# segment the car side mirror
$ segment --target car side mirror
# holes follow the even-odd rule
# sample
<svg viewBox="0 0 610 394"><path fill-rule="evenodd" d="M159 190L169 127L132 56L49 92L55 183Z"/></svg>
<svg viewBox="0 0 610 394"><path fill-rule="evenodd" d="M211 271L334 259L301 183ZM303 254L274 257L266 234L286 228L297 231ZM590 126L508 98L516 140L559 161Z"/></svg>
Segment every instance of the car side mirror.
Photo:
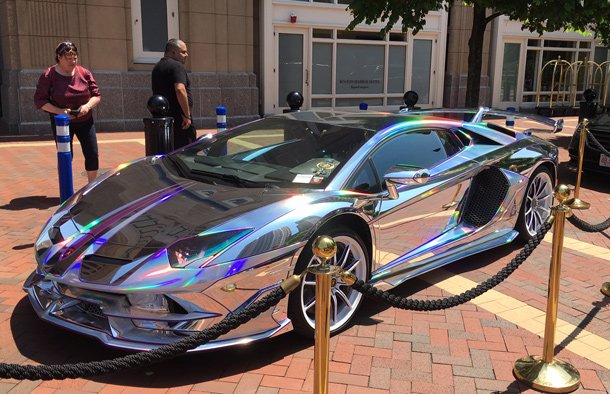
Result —
<svg viewBox="0 0 610 394"><path fill-rule="evenodd" d="M390 168L384 175L384 180L388 190L390 199L398 199L398 191L396 185L415 185L427 183L430 177L429 169L427 169L414 166L403 165L399 165Z"/></svg>

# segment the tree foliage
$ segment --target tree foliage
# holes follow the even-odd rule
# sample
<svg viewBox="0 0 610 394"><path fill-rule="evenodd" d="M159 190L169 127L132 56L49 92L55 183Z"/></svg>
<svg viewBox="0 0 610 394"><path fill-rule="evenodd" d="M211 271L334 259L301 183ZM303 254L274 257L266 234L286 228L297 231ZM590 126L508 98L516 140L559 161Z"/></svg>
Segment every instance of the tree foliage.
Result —
<svg viewBox="0 0 610 394"><path fill-rule="evenodd" d="M610 46L610 0L467 0L463 3L474 8L474 16L471 35L469 43L468 77L466 99L466 106L477 106L479 97L483 36L487 24L502 14L509 16L513 20L521 20L524 29L541 34L547 31L554 31L563 29L584 32L589 31L602 40L605 46ZM412 30L414 35L424 27L426 14L431 11L449 8L449 2L440 0L352 0L347 7L354 18L347 28L352 30L361 23L370 24L381 22L386 25L380 30L386 34L401 20L402 31Z"/></svg>

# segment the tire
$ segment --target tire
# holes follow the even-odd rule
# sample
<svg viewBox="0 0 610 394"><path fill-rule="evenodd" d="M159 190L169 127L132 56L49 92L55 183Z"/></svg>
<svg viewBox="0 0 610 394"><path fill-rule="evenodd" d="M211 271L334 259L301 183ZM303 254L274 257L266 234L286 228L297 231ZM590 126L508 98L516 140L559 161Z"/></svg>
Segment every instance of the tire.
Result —
<svg viewBox="0 0 610 394"><path fill-rule="evenodd" d="M528 183L525 193L517 222L516 229L519 233L520 238L526 242L533 238L544 222L550 214L550 209L553 203L553 192L554 188L552 176L548 169L539 166L534 172Z"/></svg>
<svg viewBox="0 0 610 394"><path fill-rule="evenodd" d="M318 264L319 260L314 256L311 250L311 244L318 235L328 235L334 238L337 244L337 252L335 257L328 262L332 265L340 265L346 270L354 272L359 279L368 280L370 273L370 262L365 244L357 233L345 227L338 227L331 230L320 232L313 236L302 252L295 267L295 273L302 273L308 266ZM301 335L313 338L315 325L315 275L308 273L303 278L301 285L290 294L288 302L288 315L292 322L294 330ZM331 292L330 330L331 336L345 329L349 324L364 300L363 295L357 292L338 278L332 283Z"/></svg>

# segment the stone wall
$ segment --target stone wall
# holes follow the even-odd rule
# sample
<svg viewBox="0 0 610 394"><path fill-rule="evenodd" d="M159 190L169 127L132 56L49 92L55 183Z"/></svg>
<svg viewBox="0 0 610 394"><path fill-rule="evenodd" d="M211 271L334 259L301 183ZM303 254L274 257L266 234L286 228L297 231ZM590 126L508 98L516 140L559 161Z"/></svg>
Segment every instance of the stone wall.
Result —
<svg viewBox="0 0 610 394"><path fill-rule="evenodd" d="M443 106L451 108L456 107L463 107L465 103L466 87L468 68L468 56L469 48L468 43L472 29L473 17L472 7L466 6L460 1L454 0L451 5L447 36L447 47L446 66L444 82L444 89ZM491 105L490 68L490 38L491 24L488 24L484 37L480 92L479 105Z"/></svg>

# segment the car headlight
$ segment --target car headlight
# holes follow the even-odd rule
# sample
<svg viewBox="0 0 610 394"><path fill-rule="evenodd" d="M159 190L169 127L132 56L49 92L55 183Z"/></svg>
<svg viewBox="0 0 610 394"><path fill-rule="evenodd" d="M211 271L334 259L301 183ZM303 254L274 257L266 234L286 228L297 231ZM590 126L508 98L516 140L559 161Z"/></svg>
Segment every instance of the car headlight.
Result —
<svg viewBox="0 0 610 394"><path fill-rule="evenodd" d="M230 246L251 232L253 228L244 228L217 232L205 233L189 238L178 241L167 248L167 252L170 264L174 268L184 268L192 264L195 267L199 268L208 265L215 258Z"/></svg>

